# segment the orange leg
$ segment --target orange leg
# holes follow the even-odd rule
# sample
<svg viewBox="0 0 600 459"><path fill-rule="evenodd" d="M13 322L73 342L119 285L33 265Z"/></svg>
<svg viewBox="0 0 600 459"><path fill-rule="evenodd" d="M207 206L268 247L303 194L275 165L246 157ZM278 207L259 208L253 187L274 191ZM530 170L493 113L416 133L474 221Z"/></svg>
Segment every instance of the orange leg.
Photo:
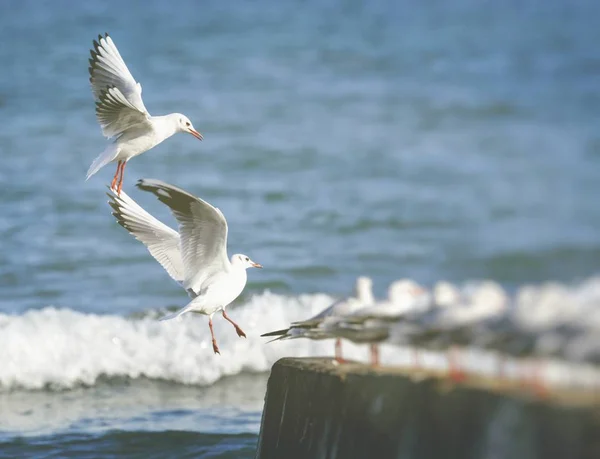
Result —
<svg viewBox="0 0 600 459"><path fill-rule="evenodd" d="M379 350L377 344L371 344L370 346L371 360L371 365L375 367L380 365L379 364Z"/></svg>
<svg viewBox="0 0 600 459"><path fill-rule="evenodd" d="M239 337L243 337L246 338L246 335L240 327L227 315L224 309L223 308L222 314L224 318L228 321L234 326L237 333Z"/></svg>
<svg viewBox="0 0 600 459"><path fill-rule="evenodd" d="M344 363L344 360L342 356L342 352L341 339L337 338L335 342L335 360L339 363Z"/></svg>
<svg viewBox="0 0 600 459"><path fill-rule="evenodd" d="M455 382L461 382L465 380L466 376L463 371L460 367L460 363L458 357L459 352L456 347L452 346L448 352L448 370L450 379Z"/></svg>
<svg viewBox="0 0 600 459"><path fill-rule="evenodd" d="M116 189L115 186L116 186L118 177L121 170L122 161L118 161L117 169L115 174L111 183L111 190L115 190Z"/></svg>
<svg viewBox="0 0 600 459"><path fill-rule="evenodd" d="M122 188L123 183L124 171L126 165L126 161L123 161L122 164L121 168L119 181L117 194L120 195Z"/></svg>
<svg viewBox="0 0 600 459"><path fill-rule="evenodd" d="M217 345L216 339L214 333L212 321L212 317L209 316L209 326L211 334L213 349L214 353L216 354L220 354L219 349Z"/></svg>
<svg viewBox="0 0 600 459"><path fill-rule="evenodd" d="M532 363L532 371L533 375L532 386L533 391L536 396L543 399L547 397L549 392L544 380L543 369L543 361L534 360Z"/></svg>

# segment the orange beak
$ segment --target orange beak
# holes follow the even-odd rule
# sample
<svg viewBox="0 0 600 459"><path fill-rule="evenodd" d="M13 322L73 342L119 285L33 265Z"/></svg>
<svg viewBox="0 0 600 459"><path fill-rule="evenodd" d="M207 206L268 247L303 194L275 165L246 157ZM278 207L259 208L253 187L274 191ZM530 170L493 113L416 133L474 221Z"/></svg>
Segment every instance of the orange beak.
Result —
<svg viewBox="0 0 600 459"><path fill-rule="evenodd" d="M200 140L203 140L203 138L202 134L197 131L193 129L191 129L190 128L189 133L195 137Z"/></svg>
<svg viewBox="0 0 600 459"><path fill-rule="evenodd" d="M257 268L263 268L263 266L257 263L252 263L252 265L250 266Z"/></svg>

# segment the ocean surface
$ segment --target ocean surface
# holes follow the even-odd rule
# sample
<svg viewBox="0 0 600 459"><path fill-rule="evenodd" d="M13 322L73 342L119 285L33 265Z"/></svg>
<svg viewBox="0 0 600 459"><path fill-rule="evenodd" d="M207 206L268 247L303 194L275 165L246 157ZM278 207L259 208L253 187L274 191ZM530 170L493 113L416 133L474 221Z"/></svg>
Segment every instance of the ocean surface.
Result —
<svg viewBox="0 0 600 459"><path fill-rule="evenodd" d="M330 354L331 343L298 342L265 344L259 335L310 315L351 290L357 275L372 276L377 296L384 296L389 282L406 276L429 286L442 278L459 284L491 278L512 292L525 285L555 281L571 287L598 275L600 263L600 3L595 1L412 1L198 2L188 1L92 2L0 1L0 328L0 457L254 457L268 368L282 355ZM228 322L214 319L222 356L212 355L206 318L198 316L167 324L155 320L164 311L185 305L188 298L139 243L113 221L105 193L116 167L110 164L86 182L86 169L107 144L95 120L87 66L92 39L108 31L136 79L142 83L145 105L152 114L184 112L204 135L204 142L179 134L127 165L124 189L150 212L174 226L170 213L157 200L133 187L138 178L153 177L178 185L220 207L229 221L229 253L244 252L265 268L249 272L249 287L229 312L249 336L240 340ZM365 350L350 347L350 356L366 356Z"/></svg>

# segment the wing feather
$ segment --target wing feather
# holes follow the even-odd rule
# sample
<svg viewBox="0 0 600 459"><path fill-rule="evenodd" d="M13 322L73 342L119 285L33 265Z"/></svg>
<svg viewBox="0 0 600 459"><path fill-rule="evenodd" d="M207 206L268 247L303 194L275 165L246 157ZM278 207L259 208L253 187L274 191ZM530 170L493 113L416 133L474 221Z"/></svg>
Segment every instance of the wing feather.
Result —
<svg viewBox="0 0 600 459"><path fill-rule="evenodd" d="M141 95L142 91L141 86L132 76L111 38L106 34L93 41L94 49L90 51L91 56L89 69L91 86L96 104L96 113L98 121L102 128L103 134L107 137L117 136L138 123L148 123L150 116L144 105Z"/></svg>
<svg viewBox="0 0 600 459"><path fill-rule="evenodd" d="M178 233L148 213L123 191L118 195L111 191L111 195L107 193L110 199L109 204L112 208L118 223L137 239L145 245L150 253L163 267L174 280L180 283L184 282L184 268L180 250L180 238Z"/></svg>
<svg viewBox="0 0 600 459"><path fill-rule="evenodd" d="M225 217L219 209L177 187L155 179L143 179L138 181L137 186L142 190L152 192L158 199L169 207L179 224L179 232L181 240L181 250L185 275L184 288L193 290L196 294L200 294L209 279L216 275L229 271L230 265L227 255L227 243L228 227Z"/></svg>

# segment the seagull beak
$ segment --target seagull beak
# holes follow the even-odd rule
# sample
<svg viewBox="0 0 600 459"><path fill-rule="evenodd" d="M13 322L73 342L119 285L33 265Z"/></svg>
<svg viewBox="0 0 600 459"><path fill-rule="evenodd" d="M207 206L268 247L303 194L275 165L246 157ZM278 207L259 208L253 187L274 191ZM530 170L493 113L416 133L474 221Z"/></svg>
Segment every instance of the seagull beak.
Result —
<svg viewBox="0 0 600 459"><path fill-rule="evenodd" d="M262 268L264 267L260 264L253 262L251 265L252 267L257 268Z"/></svg>
<svg viewBox="0 0 600 459"><path fill-rule="evenodd" d="M203 140L203 135L194 129L190 128L189 131L189 133L195 137L200 140Z"/></svg>

